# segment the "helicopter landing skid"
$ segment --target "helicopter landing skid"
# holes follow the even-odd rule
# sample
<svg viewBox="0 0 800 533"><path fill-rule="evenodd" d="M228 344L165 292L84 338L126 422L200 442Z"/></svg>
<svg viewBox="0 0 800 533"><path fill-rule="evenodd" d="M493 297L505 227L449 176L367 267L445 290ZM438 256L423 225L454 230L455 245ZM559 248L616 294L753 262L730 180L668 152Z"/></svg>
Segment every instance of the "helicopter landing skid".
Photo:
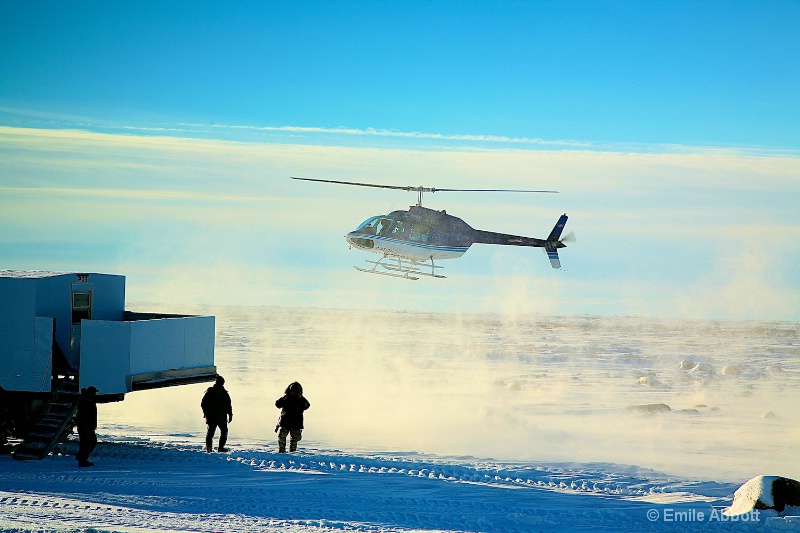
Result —
<svg viewBox="0 0 800 533"><path fill-rule="evenodd" d="M409 260L394 256L385 256L377 261L367 260L365 261L374 265L372 268L362 268L357 266L353 267L362 272L401 278L412 280L418 280L420 276L424 276L436 278L447 278L443 275L437 274L435 270L444 267L434 264L432 259L421 261ZM378 266L388 271L388 272L377 270ZM424 271L430 268L430 272ZM383 262L387 260L391 262Z"/></svg>

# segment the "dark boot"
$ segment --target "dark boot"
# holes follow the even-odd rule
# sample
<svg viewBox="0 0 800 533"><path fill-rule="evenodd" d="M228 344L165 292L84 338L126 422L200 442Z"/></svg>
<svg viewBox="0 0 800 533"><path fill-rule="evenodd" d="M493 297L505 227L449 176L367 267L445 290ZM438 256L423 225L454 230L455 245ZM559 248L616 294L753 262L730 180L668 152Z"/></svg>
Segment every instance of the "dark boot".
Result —
<svg viewBox="0 0 800 533"><path fill-rule="evenodd" d="M221 436L219 440L218 452L223 452L223 453L228 451L228 449L224 447L227 441L227 440L226 436Z"/></svg>

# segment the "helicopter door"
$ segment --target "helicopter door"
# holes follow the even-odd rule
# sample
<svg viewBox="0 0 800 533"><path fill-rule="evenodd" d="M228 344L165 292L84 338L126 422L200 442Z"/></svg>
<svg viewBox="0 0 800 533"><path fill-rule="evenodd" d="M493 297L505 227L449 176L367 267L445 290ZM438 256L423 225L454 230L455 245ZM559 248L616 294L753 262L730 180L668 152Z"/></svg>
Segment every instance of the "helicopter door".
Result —
<svg viewBox="0 0 800 533"><path fill-rule="evenodd" d="M72 285L71 299L72 299L71 314L70 337L70 355L69 362L74 367L78 367L80 359L81 329L81 321L91 319L92 315L92 296L93 288L92 284L82 283L77 283Z"/></svg>

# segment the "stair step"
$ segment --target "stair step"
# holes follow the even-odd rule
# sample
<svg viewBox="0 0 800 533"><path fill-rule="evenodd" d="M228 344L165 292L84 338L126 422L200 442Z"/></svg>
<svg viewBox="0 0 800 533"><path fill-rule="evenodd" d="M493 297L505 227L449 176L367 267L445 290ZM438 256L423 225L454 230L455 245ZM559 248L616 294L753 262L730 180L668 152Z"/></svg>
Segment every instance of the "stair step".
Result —
<svg viewBox="0 0 800 533"><path fill-rule="evenodd" d="M43 414L42 420L47 421L60 421L65 419L70 413L72 409L65 409L67 410L62 410L58 412L47 412Z"/></svg>
<svg viewBox="0 0 800 533"><path fill-rule="evenodd" d="M57 427L59 427L65 423L68 417L66 417L59 419L50 419L46 421L41 421L33 426L44 429L47 428L48 430Z"/></svg>
<svg viewBox="0 0 800 533"><path fill-rule="evenodd" d="M62 436L69 425L71 418L77 407L78 396L73 394L64 395L55 394L47 405L40 420L36 422L24 439L15 449L13 453L15 459L41 459L46 456L55 445L58 438Z"/></svg>
<svg viewBox="0 0 800 533"><path fill-rule="evenodd" d="M61 420L57 420L41 421L36 424L35 428L36 426L44 428L54 428L58 427L62 424L64 420L60 419Z"/></svg>
<svg viewBox="0 0 800 533"><path fill-rule="evenodd" d="M29 439L38 441L43 440L50 439L53 432L46 432L30 431L27 436Z"/></svg>
<svg viewBox="0 0 800 533"><path fill-rule="evenodd" d="M45 441L39 441L33 440L35 441L27 441L23 444L19 446L23 448L23 449L27 449L39 451L44 448L49 444Z"/></svg>
<svg viewBox="0 0 800 533"><path fill-rule="evenodd" d="M67 419L67 417L60 418L50 418L46 420L41 420L32 427L43 429L47 428L51 428L62 425Z"/></svg>

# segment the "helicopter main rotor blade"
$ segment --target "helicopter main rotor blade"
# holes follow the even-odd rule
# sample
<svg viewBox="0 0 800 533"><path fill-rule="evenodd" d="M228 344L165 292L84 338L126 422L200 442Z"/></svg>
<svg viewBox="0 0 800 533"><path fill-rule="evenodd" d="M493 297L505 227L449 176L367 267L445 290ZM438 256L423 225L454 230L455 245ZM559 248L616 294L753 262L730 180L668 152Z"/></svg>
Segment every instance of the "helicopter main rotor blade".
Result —
<svg viewBox="0 0 800 533"><path fill-rule="evenodd" d="M339 184L359 186L390 189L410 191L418 191L422 187L400 186L373 184L356 182L352 182L332 180L315 179L311 178L295 177L291 177L291 179L315 182ZM426 192L430 192L430 189L422 189Z"/></svg>
<svg viewBox="0 0 800 533"><path fill-rule="evenodd" d="M354 182L296 177L291 177L291 179L315 182L329 183L349 185L389 189L419 192L430 192L432 193L440 191L445 192L503 192L526 193L558 193L558 191L548 190L520 190L498 189L460 189L438 188L431 188L419 186L400 186Z"/></svg>
<svg viewBox="0 0 800 533"><path fill-rule="evenodd" d="M452 189L436 188L432 188L428 190L431 192L500 192L527 193L559 193L559 191L549 190L528 190L494 189Z"/></svg>

